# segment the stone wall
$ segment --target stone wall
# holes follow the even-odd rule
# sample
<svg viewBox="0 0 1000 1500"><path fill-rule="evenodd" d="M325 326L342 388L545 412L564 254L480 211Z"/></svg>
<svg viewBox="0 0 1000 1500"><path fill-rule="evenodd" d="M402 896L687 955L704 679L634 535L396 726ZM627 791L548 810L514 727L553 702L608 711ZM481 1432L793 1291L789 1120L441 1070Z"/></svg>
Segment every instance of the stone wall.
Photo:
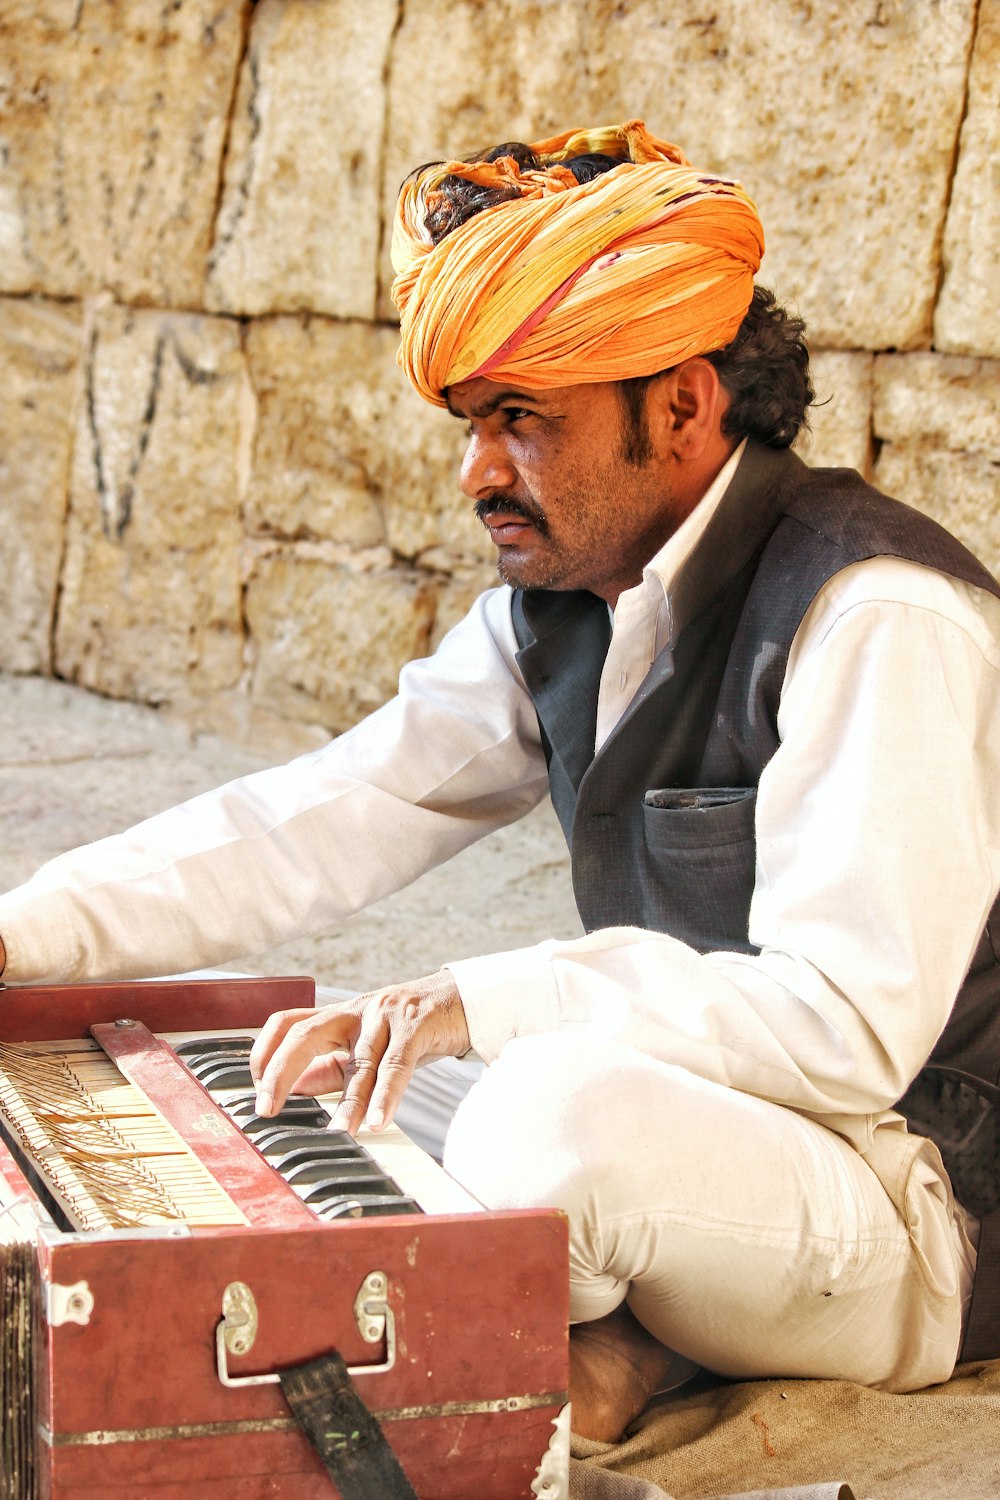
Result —
<svg viewBox="0 0 1000 1500"><path fill-rule="evenodd" d="M854 464L883 487L936 514L999 568L1000 310L997 293L1000 0L770 0L364 0L8 0L0 12L0 459L5 524L0 531L0 668L61 676L113 696L173 705L215 727L262 737L283 722L301 724L303 740L346 727L391 693L400 665L433 644L493 575L489 546L456 488L461 429L410 393L395 365L386 240L395 186L412 164L505 138L538 138L570 125L642 117L703 167L739 176L757 200L769 239L763 277L809 321L820 400L803 453L809 462Z"/></svg>

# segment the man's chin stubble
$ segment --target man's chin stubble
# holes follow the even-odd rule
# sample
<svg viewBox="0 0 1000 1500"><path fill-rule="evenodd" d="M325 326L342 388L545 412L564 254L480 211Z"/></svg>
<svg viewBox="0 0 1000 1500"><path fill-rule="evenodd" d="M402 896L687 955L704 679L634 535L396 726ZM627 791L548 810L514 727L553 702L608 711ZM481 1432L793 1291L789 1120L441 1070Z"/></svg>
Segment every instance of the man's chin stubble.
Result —
<svg viewBox="0 0 1000 1500"><path fill-rule="evenodd" d="M558 589L560 585L558 575L553 573L534 575L530 567L523 565L519 566L516 562L508 562L501 556L497 558L497 572L500 582L513 588L536 589Z"/></svg>

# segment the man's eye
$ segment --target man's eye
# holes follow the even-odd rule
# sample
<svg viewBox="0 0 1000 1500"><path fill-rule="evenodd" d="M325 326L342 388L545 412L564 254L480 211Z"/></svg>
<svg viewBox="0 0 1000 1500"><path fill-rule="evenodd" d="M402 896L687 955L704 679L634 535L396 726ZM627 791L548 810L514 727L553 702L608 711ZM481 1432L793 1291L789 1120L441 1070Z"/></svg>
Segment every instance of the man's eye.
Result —
<svg viewBox="0 0 1000 1500"><path fill-rule="evenodd" d="M507 407L502 409L509 425L536 415L535 412L529 409L517 407Z"/></svg>

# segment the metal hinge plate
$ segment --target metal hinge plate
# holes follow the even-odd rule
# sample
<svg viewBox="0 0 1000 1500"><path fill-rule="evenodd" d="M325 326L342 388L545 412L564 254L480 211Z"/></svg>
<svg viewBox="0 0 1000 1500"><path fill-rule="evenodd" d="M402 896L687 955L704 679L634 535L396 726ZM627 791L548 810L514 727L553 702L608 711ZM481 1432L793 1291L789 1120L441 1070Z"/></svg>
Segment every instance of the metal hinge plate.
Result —
<svg viewBox="0 0 1000 1500"><path fill-rule="evenodd" d="M81 1326L88 1324L96 1302L87 1282L82 1280L69 1286L51 1282L47 1287L45 1307L47 1322L53 1327L59 1327L67 1323L74 1323Z"/></svg>
<svg viewBox="0 0 1000 1500"><path fill-rule="evenodd" d="M252 1291L244 1282L232 1282L225 1289L222 1301L223 1316L216 1329L217 1372L221 1383L230 1388L251 1385L276 1384L281 1379L277 1373L240 1376L229 1375L228 1355L240 1357L249 1353L256 1339L258 1324L258 1311ZM366 1276L354 1301L354 1315L359 1331L366 1342L375 1343L386 1337L386 1355L384 1361L376 1364L347 1367L351 1376L389 1371L395 1363L396 1351L394 1316L388 1302L388 1276L376 1269Z"/></svg>

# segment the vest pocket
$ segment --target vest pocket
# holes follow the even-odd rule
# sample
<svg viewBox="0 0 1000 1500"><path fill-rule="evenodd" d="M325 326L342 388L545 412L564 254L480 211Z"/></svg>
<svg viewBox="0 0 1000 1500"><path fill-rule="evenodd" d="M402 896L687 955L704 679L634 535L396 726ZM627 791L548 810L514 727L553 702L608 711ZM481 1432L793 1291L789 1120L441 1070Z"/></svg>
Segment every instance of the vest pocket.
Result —
<svg viewBox="0 0 1000 1500"><path fill-rule="evenodd" d="M667 850L715 846L753 840L757 787L713 787L709 788L668 788L647 790L644 796L643 814L646 842L653 848L661 847Z"/></svg>
<svg viewBox="0 0 1000 1500"><path fill-rule="evenodd" d="M645 924L675 936L701 952L721 950L749 953L757 951L748 940L748 921L755 876L755 825L756 788L715 788L652 789L645 794L643 808Z"/></svg>

